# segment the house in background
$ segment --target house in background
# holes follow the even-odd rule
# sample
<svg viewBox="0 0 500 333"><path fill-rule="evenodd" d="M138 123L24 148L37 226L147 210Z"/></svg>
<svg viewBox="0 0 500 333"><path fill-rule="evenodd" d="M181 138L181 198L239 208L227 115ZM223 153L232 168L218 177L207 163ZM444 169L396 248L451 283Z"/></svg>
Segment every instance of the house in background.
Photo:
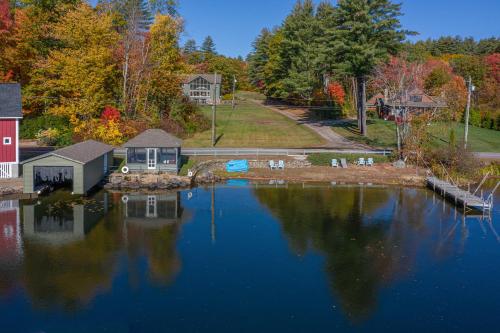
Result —
<svg viewBox="0 0 500 333"><path fill-rule="evenodd" d="M387 97L387 93L382 94L382 93L376 95L367 101L367 105L368 109L376 109L377 113L379 117L387 120L390 119L392 120L401 115L401 110L406 109L409 114L419 114L424 112L433 111L447 107L446 103L439 97L432 97L426 94L420 89L416 88L408 92L405 96L394 98Z"/></svg>
<svg viewBox="0 0 500 333"><path fill-rule="evenodd" d="M22 117L21 86L16 83L0 83L0 178L17 178L19 175L19 124Z"/></svg>
<svg viewBox="0 0 500 333"><path fill-rule="evenodd" d="M126 167L125 171L122 168L122 172L140 172L140 173L149 172L155 173L160 172L165 172L177 174L180 168L181 156L181 148L182 140L160 129L149 129L140 134L123 145L126 150Z"/></svg>
<svg viewBox="0 0 500 333"><path fill-rule="evenodd" d="M193 74L191 75L186 75L183 79L182 83L182 87L184 95L188 97L192 101L198 104L214 104L214 88L215 90L215 98L216 104L220 104L221 100L220 100L222 77L221 75L207 74Z"/></svg>

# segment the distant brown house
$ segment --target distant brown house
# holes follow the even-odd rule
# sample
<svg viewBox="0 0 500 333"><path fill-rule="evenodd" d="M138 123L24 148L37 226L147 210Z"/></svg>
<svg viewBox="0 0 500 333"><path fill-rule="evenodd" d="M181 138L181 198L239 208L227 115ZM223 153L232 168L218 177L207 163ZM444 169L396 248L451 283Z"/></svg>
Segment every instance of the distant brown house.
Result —
<svg viewBox="0 0 500 333"><path fill-rule="evenodd" d="M420 89L416 88L409 92L404 96L396 98L389 98L384 94L380 93L375 95L367 101L367 106L369 109L376 110L380 118L387 119L393 119L401 114L404 109L411 114L419 114L423 112L432 111L438 109L446 108L447 106L445 102L440 98L436 97L432 97L426 94Z"/></svg>

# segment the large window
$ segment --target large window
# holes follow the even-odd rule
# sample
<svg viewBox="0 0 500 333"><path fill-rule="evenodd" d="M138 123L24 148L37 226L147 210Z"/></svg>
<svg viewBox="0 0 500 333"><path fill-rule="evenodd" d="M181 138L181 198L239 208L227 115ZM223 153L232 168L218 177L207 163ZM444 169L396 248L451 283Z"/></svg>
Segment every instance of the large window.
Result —
<svg viewBox="0 0 500 333"><path fill-rule="evenodd" d="M413 102L422 102L422 95L411 95L410 97L410 101Z"/></svg>
<svg viewBox="0 0 500 333"><path fill-rule="evenodd" d="M210 83L206 80L201 77L199 77L190 83L190 87L191 93L196 92L194 91L208 93L209 95L210 87Z"/></svg>
<svg viewBox="0 0 500 333"><path fill-rule="evenodd" d="M158 163L165 164L173 164L175 165L177 161L177 153L175 148L160 148L162 149L158 149Z"/></svg>
<svg viewBox="0 0 500 333"><path fill-rule="evenodd" d="M127 163L133 164L136 163L146 163L146 149L144 148L128 148L127 155Z"/></svg>

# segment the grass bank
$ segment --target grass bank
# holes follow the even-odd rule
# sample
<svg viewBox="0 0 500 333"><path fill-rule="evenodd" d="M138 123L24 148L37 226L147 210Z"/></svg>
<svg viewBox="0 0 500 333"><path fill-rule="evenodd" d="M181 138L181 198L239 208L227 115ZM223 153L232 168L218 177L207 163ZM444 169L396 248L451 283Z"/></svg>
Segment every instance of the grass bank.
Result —
<svg viewBox="0 0 500 333"><path fill-rule="evenodd" d="M316 154L312 154L308 156L308 160L312 165L317 166L330 166L332 159L337 159L340 163L340 159L345 158L349 164L351 164L358 161L359 158L373 158L375 163L386 163L390 161L390 157L376 154L351 154L329 153L320 153Z"/></svg>
<svg viewBox="0 0 500 333"><path fill-rule="evenodd" d="M313 147L318 146L324 143L322 139L312 131L281 115L266 108L249 101L240 101L234 112L230 105L226 105L218 106L216 119L217 129L217 147L237 147L282 148L295 148ZM211 129L197 134L192 137L185 140L183 146L186 147L211 147ZM202 107L202 111L210 120L212 111L210 106Z"/></svg>
<svg viewBox="0 0 500 333"><path fill-rule="evenodd" d="M359 134L356 120L348 121L336 124L332 127L334 131L350 140L366 144L378 148L393 148L397 145L396 140L395 123L379 119L369 119L367 123L368 129L368 136L364 137ZM469 146L472 151L483 152L500 152L500 131L493 130L470 126L469 129ZM464 140L464 125L460 123L437 123L432 125L431 133L432 131L437 146L449 144L450 130L454 130L457 143Z"/></svg>

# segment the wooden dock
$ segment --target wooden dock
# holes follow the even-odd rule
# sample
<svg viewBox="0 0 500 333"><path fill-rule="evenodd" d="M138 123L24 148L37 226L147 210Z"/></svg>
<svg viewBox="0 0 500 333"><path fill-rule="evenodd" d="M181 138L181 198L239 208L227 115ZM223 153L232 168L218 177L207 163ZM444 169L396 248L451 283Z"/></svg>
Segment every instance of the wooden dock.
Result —
<svg viewBox="0 0 500 333"><path fill-rule="evenodd" d="M435 191L456 204L464 207L465 208L483 211L488 211L492 209L493 204L491 199L486 200L458 187L446 181L441 180L435 177L427 177L427 185Z"/></svg>

